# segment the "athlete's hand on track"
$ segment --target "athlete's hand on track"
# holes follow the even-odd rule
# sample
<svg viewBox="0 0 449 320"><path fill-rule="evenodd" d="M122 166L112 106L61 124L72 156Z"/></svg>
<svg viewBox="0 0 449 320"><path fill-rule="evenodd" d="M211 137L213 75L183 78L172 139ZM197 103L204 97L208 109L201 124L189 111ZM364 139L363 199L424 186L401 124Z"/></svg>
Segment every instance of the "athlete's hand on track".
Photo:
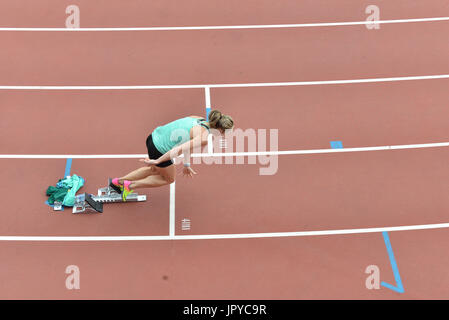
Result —
<svg viewBox="0 0 449 320"><path fill-rule="evenodd" d="M185 177L192 177L197 174L191 167L184 167L183 169L183 173Z"/></svg>
<svg viewBox="0 0 449 320"><path fill-rule="evenodd" d="M159 164L158 160L150 159L148 157L144 159L143 159L138 160L145 163L149 166L153 166Z"/></svg>

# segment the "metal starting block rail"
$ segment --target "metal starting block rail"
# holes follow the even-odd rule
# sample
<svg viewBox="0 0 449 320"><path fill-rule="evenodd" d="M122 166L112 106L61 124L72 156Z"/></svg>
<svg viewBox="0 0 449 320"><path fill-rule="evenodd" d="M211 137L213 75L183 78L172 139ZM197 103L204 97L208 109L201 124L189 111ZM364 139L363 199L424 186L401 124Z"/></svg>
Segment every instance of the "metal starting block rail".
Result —
<svg viewBox="0 0 449 320"><path fill-rule="evenodd" d="M75 201L73 208L72 213L81 213L87 211L99 212L103 212L103 203L112 203L123 202L121 194L117 193L110 185L112 180L109 177L108 182L108 186L103 188L98 189L98 195L94 195L86 193L82 194L76 196ZM135 202L146 201L146 195L140 195L136 193L132 193L127 196L126 202Z"/></svg>

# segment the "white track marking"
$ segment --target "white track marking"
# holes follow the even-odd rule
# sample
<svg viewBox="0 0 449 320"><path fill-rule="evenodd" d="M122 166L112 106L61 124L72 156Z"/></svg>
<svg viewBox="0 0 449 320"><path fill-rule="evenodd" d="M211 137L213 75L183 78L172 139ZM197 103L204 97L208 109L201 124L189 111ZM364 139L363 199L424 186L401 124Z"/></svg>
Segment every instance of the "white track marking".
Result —
<svg viewBox="0 0 449 320"><path fill-rule="evenodd" d="M205 100L206 108L211 108L211 104L210 91L210 87L207 86L203 89L205 89Z"/></svg>
<svg viewBox="0 0 449 320"><path fill-rule="evenodd" d="M376 78L355 79L347 80L335 80L313 81L285 82L263 83L250 83L228 84L206 84L184 85L149 85L127 86L24 86L4 85L0 86L0 90L139 90L162 89L193 89L216 88L258 87L295 86L321 85L344 84L366 83L387 82L403 81L420 80L447 79L449 78L449 74L443 74L441 75L413 76L398 77Z"/></svg>
<svg viewBox="0 0 449 320"><path fill-rule="evenodd" d="M169 210L169 233L170 237L176 236L175 235L175 182L174 182L170 184L170 191Z"/></svg>
<svg viewBox="0 0 449 320"><path fill-rule="evenodd" d="M338 153L355 152L374 151L391 150L416 149L442 147L449 147L449 142L443 142L439 143L416 144L406 145L395 145L389 146L367 147L346 148L336 149L321 149L299 150L277 151L245 152L221 153L216 153L210 154L206 153L200 154L192 154L191 157L230 156L247 156L270 155L320 154L325 153ZM0 154L0 159L78 159L121 159L125 158L130 159L147 157L146 154L97 155L31 155L9 154Z"/></svg>
<svg viewBox="0 0 449 320"><path fill-rule="evenodd" d="M137 159L149 157L147 154L121 154L99 155L13 155L1 154L0 159L71 159L69 158L78 159L118 159L133 158Z"/></svg>
<svg viewBox="0 0 449 320"><path fill-rule="evenodd" d="M208 147L207 145L208 150L208 154L209 156L214 153L213 146L213 135L211 134L209 134L207 138L208 142ZM193 154L192 155L193 157Z"/></svg>
<svg viewBox="0 0 449 320"><path fill-rule="evenodd" d="M210 91L210 87L207 86L203 89L205 89L205 100L206 108L211 108L211 102ZM213 138L211 134L209 134L208 137L208 153L210 154L214 152L213 149Z"/></svg>
<svg viewBox="0 0 449 320"><path fill-rule="evenodd" d="M268 29L291 28L320 27L352 26L357 25L384 24L404 23L423 22L427 22L448 21L449 17L436 17L432 18L401 19L389 20L367 21L341 22L317 23L289 24L254 25L211 26L201 26L179 27L111 27L71 28L25 27L4 27L0 28L0 31L19 31L46 32L50 31L69 32L81 32L114 31L177 31L200 30L218 30L241 29Z"/></svg>
<svg viewBox="0 0 449 320"><path fill-rule="evenodd" d="M40 242L47 241L133 241L177 240L202 240L225 239L239 239L262 238L296 237L315 236L337 235L375 233L402 231L421 230L449 228L449 223L440 223L438 224L410 225L410 226L383 227L375 228L348 229L310 231L288 232L264 233L230 234L216 234L194 235L187 235L183 236L179 235L171 236L0 236L0 241L36 241Z"/></svg>

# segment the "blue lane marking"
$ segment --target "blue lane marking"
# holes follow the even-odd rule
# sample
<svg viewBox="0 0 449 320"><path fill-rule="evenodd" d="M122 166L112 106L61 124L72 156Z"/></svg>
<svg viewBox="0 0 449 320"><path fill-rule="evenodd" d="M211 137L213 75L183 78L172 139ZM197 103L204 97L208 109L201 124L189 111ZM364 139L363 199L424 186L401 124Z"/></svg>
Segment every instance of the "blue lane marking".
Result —
<svg viewBox="0 0 449 320"><path fill-rule="evenodd" d="M211 112L211 108L210 107L206 107L206 120L208 120L209 114Z"/></svg>
<svg viewBox="0 0 449 320"><path fill-rule="evenodd" d="M70 175L71 167L72 163L72 159L70 157L68 160L67 158L66 164L64 176L64 178ZM48 200L44 203L51 207L54 207L54 205L49 204ZM62 211L64 210L64 206L62 206Z"/></svg>
<svg viewBox="0 0 449 320"><path fill-rule="evenodd" d="M72 163L72 159L70 158L71 159L67 159L66 165L65 169L64 178L70 175L71 167Z"/></svg>
<svg viewBox="0 0 449 320"><path fill-rule="evenodd" d="M392 269L393 269L394 277L396 282L396 286L391 285L382 281L381 285L396 292L400 293L404 293L404 290L397 265L394 256L392 248L389 237L387 231L382 233L384 240L388 253Z"/></svg>
<svg viewBox="0 0 449 320"><path fill-rule="evenodd" d="M331 141L330 144L332 149L338 149L343 148L342 142L340 141Z"/></svg>

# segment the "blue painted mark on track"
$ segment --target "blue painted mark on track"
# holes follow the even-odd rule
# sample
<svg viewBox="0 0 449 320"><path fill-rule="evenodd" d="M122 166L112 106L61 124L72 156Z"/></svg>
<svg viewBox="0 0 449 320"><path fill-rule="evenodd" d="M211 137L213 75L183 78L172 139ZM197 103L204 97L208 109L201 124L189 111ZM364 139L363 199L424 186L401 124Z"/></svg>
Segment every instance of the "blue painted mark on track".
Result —
<svg viewBox="0 0 449 320"><path fill-rule="evenodd" d="M210 107L206 107L206 120L208 120L209 114L211 112L211 108Z"/></svg>
<svg viewBox="0 0 449 320"><path fill-rule="evenodd" d="M382 234L384 239L387 250L389 257L392 269L393 269L394 277L396 282L396 286L391 285L382 281L381 285L396 292L400 293L404 293L404 289L396 262L394 256L392 248L389 237L387 232L383 232Z"/></svg>
<svg viewBox="0 0 449 320"><path fill-rule="evenodd" d="M330 144L331 148L334 149L338 149L343 148L342 142L340 141L331 141Z"/></svg>
<svg viewBox="0 0 449 320"><path fill-rule="evenodd" d="M72 163L72 159L70 158L71 159L67 159L65 170L64 177L66 177L70 175L71 167Z"/></svg>
<svg viewBox="0 0 449 320"><path fill-rule="evenodd" d="M400 293L404 293L404 289L396 262L391 245L388 234L387 232L382 232L383 235L385 243L389 257L391 265L393 270L394 276L396 282L396 286L394 286L385 282L381 282L381 285L396 292ZM340 141L331 141L330 144L332 149L338 149L343 148L342 142Z"/></svg>

